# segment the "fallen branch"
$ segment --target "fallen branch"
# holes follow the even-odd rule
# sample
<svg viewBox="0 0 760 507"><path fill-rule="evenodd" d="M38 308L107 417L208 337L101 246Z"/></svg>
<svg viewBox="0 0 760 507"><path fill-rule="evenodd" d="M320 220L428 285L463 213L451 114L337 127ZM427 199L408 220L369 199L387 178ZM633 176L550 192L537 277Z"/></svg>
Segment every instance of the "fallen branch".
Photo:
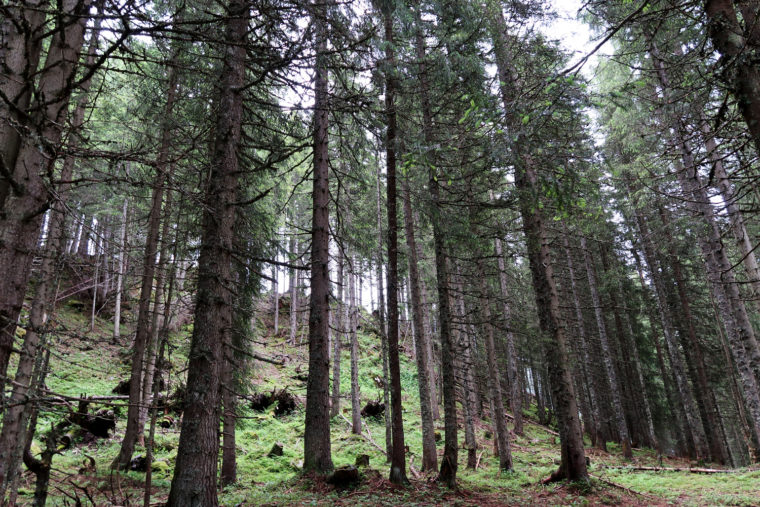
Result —
<svg viewBox="0 0 760 507"><path fill-rule="evenodd" d="M477 458L475 466L475 470L477 470L479 466L479 464L483 455L484 451L481 451Z"/></svg>
<svg viewBox="0 0 760 507"><path fill-rule="evenodd" d="M604 466L604 468L612 468L625 471L638 471L647 472L651 471L656 472L683 472L707 474L720 473L728 474L736 472L732 470L722 469L699 468L697 467L693 468L679 467L662 467L640 466L624 467Z"/></svg>
<svg viewBox="0 0 760 507"><path fill-rule="evenodd" d="M413 453L410 458L409 465L410 470L416 479L420 480L420 475L416 470L413 465L414 457Z"/></svg>

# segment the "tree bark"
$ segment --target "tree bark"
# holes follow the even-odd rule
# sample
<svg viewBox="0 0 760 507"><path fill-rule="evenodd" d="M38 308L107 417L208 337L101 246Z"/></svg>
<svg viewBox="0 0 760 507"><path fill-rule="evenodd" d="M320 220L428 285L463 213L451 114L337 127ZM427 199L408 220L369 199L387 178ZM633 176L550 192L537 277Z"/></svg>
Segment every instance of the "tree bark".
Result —
<svg viewBox="0 0 760 507"><path fill-rule="evenodd" d="M437 170L432 164L428 164L428 188L431 195L431 219L433 231L439 316L439 326L441 350L441 390L444 406L444 451L437 480L453 489L457 487L456 478L458 466L457 417L454 360L454 344L452 339L449 279L446 258L445 238L441 219L442 207L438 182ZM418 77L420 84L420 97L423 121L423 133L427 150L432 150L435 141L432 133L433 121L432 110L430 102L430 88L426 65L426 54L420 2L415 3L415 50L418 62ZM430 159L427 151L423 156Z"/></svg>
<svg viewBox="0 0 760 507"><path fill-rule="evenodd" d="M314 22L316 26L316 39L315 90L313 148L314 171L312 200L313 204L311 266L311 282L309 324L309 371L307 390L304 442L304 471L327 473L333 469L330 440L329 397L329 267L329 204L328 101L327 34L327 5L323 2L312 3Z"/></svg>
<svg viewBox="0 0 760 507"><path fill-rule="evenodd" d="M428 352L430 339L425 329L421 298L420 276L418 266L418 258L408 177L402 183L405 234L407 246L413 322L420 403L422 434L422 471L432 471L437 469L437 462L432 405L434 401L430 391L431 385L429 375L430 369Z"/></svg>
<svg viewBox="0 0 760 507"><path fill-rule="evenodd" d="M158 248L164 190L171 166L167 163L172 140L171 120L175 103L178 83L177 53L176 48L168 66L168 76L167 94L161 131L161 140L155 167L156 173L152 191L151 206L148 219L146 241L142 265L142 276L136 330L132 351L132 360L130 376L129 406L127 416L127 425L119 454L112 463L112 468L126 470L131 460L135 445L144 427L141 423L142 401L142 378L147 366L146 357L146 349L151 338L151 313L150 309L156 268L156 256Z"/></svg>
<svg viewBox="0 0 760 507"><path fill-rule="evenodd" d="M51 201L51 193L44 179L53 173L63 129L66 123L69 100L72 91L69 83L76 71L80 52L83 45L90 0L63 0L55 31L51 39L44 67L40 74L37 95L38 110L34 112L32 121L35 134L24 138L18 153L13 174L18 187L7 195L4 209L0 216L0 392L3 392L16 326L26 290L43 216Z"/></svg>
<svg viewBox="0 0 760 507"><path fill-rule="evenodd" d="M502 317L505 323L505 336L507 348L507 374L511 391L510 400L511 408L514 420L514 430L517 435L523 435L524 431L523 425L521 384L518 372L517 355L515 344L515 338L511 328L511 310L509 302L509 293L507 277L501 239L497 237L494 241L494 247L499 273L499 280L502 302Z"/></svg>
<svg viewBox="0 0 760 507"><path fill-rule="evenodd" d="M752 56L751 48L747 46L747 37L739 22L733 0L706 0L705 5L708 32L714 47L721 53L719 77L723 80L737 101L739 110L746 123L756 149L760 154L760 69ZM745 24L749 24L752 20L745 20Z"/></svg>
<svg viewBox="0 0 760 507"><path fill-rule="evenodd" d="M28 111L31 100L43 42L43 32L48 0L27 0L23 2L10 2L2 9L6 18L0 23L0 67L4 70L0 75L0 151L0 216L4 216L6 200L9 194L20 190L15 167L22 140L21 133L28 133L34 127L26 124L24 117Z"/></svg>
<svg viewBox="0 0 760 507"><path fill-rule="evenodd" d="M361 413L361 406L360 402L358 360L359 350L357 332L357 315L356 290L356 276L355 272L356 262L356 258L352 256L350 261L349 284L349 313L348 324L350 333L351 353L351 393L352 415L352 433L361 435L362 426Z"/></svg>
<svg viewBox="0 0 760 507"><path fill-rule="evenodd" d="M249 5L245 0L230 0L227 9L225 40L230 44L225 49L211 168L206 194L198 272L197 296L193 332L188 360L188 374L182 424L173 479L167 505L171 507L205 506L210 507L218 505L216 485L219 444L220 400L219 394L222 345L232 326L231 262L234 240L235 210L239 173L238 151L241 137L246 60L246 42L250 18Z"/></svg>
<svg viewBox="0 0 760 507"><path fill-rule="evenodd" d="M550 339L545 342L545 349L553 400L557 414L562 451L560 468L551 476L551 480L588 480L581 428L567 352L567 339L559 305L559 299L551 261L551 257L543 214L537 203L537 176L532 158L523 152L519 142L510 143L515 150L515 185L519 193L519 205L522 218L541 329ZM514 115L512 101L519 86L511 65L511 59L506 42L506 25L500 3L490 4L492 33L502 100L509 129L519 130L519 121Z"/></svg>
<svg viewBox="0 0 760 507"><path fill-rule="evenodd" d="M387 179L388 251L387 296L388 324L388 358L390 381L392 432L392 441L391 468L388 479L395 484L407 484L401 393L399 353L399 311L398 292L399 288L398 265L398 227L396 185L396 112L395 97L396 79L394 75L397 71L396 66L393 30L393 9L387 5L383 13L384 23L385 58L385 109L387 125L386 136L386 175Z"/></svg>
<svg viewBox="0 0 760 507"><path fill-rule="evenodd" d="M497 367L494 339L494 333L485 271L482 265L482 261L478 261L478 274L480 284L481 298L480 302L482 321L485 328L485 339L488 374L488 386L493 410L492 417L496 430L495 436L497 444L499 460L499 466L501 470L512 470L513 466L504 406L500 379Z"/></svg>

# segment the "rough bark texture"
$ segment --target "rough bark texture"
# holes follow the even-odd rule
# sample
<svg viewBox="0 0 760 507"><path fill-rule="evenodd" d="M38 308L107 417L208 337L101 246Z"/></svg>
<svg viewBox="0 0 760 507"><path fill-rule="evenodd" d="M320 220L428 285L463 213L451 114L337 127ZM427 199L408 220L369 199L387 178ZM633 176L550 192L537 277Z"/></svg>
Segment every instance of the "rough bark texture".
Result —
<svg viewBox="0 0 760 507"><path fill-rule="evenodd" d="M51 200L50 187L44 179L53 174L63 127L66 123L69 100L72 91L69 83L76 70L84 38L84 34L90 2L86 0L64 0L61 4L61 13L51 40L43 71L40 73L35 106L30 125L35 135L26 136L21 143L13 172L14 180L18 185L5 197L5 206L0 215L0 393L3 389L17 321L20 313L30 274L31 266L44 214Z"/></svg>
<svg viewBox="0 0 760 507"><path fill-rule="evenodd" d="M10 398L10 406L4 414L2 430L0 439L0 502L4 497L9 481L4 480L15 474L23 449L23 434L26 421L31 409L24 401L33 387L32 383L35 364L44 341L47 323L54 306L60 256L64 247L64 214L70 187L69 183L63 183L58 187L57 198L53 203L48 224L45 248L39 274L40 278L32 303L29 326L25 335L14 379L12 394ZM72 119L72 128L79 129L83 122L87 95L90 85L90 80L86 80L81 86L83 97L79 102ZM100 22L97 22L92 32L88 53L88 64L92 64L97 46ZM64 182L70 182L75 164L69 163L68 156L61 169L60 179Z"/></svg>
<svg viewBox="0 0 760 507"><path fill-rule="evenodd" d="M436 274L436 286L438 299L441 354L441 390L444 406L444 449L437 481L444 483L450 488L456 488L456 478L458 466L457 418L455 376L453 361L454 354L452 337L450 299L445 239L441 219L442 208L436 167L428 163L428 188L431 195L431 220L433 228ZM432 150L435 141L432 133L433 121L432 110L430 102L430 86L425 63L426 53L419 1L415 5L415 49L419 65L418 74L420 85L420 97L423 120L423 133L428 150ZM427 152L423 156L431 157Z"/></svg>
<svg viewBox="0 0 760 507"><path fill-rule="evenodd" d="M329 218L328 214L329 200L328 175L329 171L328 146L328 115L327 24L327 9L325 3L313 3L317 58L315 72L315 102L314 109L315 121L313 157L314 163L313 190L312 197L313 203L310 302L309 323L309 373L307 387L304 444L304 470L325 474L333 469L330 441L329 394L329 293L330 289L329 272Z"/></svg>
<svg viewBox="0 0 760 507"><path fill-rule="evenodd" d="M760 153L760 72L751 45L747 45L747 31L742 29L732 0L706 0L705 7L708 23L708 31L713 45L722 55L720 62L720 77L726 84L736 99L739 110L745 121L756 148ZM758 30L751 23L756 20L751 18L744 21L748 31Z"/></svg>
<svg viewBox="0 0 760 507"><path fill-rule="evenodd" d="M388 312L388 359L390 382L392 433L393 441L391 459L390 481L396 484L407 484L401 396L398 325L399 321L398 294L398 228L396 186L396 116L395 95L396 79L394 74L396 70L393 30L393 10L383 12L386 49L385 50L385 109L387 125L386 138L386 157L388 236L387 308Z"/></svg>
<svg viewBox="0 0 760 507"><path fill-rule="evenodd" d="M428 471L437 470L437 459L432 406L434 399L431 395L429 373L430 369L428 352L429 344L429 338L424 325L424 317L422 309L420 280L417 251L410 192L408 180L406 179L402 182L405 232L408 252L408 259L412 309L412 313L420 403L422 431L422 471Z"/></svg>
<svg viewBox="0 0 760 507"><path fill-rule="evenodd" d="M32 126L26 124L24 116L28 111L34 85L34 75L37 71L43 41L42 32L44 27L45 13L49 0L27 0L23 2L8 2L3 7L3 13L6 17L0 24L0 92L3 97L0 101L0 216L4 215L5 202L10 192L18 192L19 188L14 174L17 156L21 145L21 133L26 133Z"/></svg>
<svg viewBox="0 0 760 507"><path fill-rule="evenodd" d="M219 444L220 402L219 392L222 344L232 324L231 309L233 295L230 290L235 217L234 203L236 199L239 173L238 148L240 142L243 111L243 85L245 81L246 42L249 19L248 3L243 0L229 0L225 38L230 44L225 50L211 169L206 194L198 272L197 296L192 337L188 361L188 375L181 431L168 505L174 507L202 506L206 507L218 505L216 485Z"/></svg>

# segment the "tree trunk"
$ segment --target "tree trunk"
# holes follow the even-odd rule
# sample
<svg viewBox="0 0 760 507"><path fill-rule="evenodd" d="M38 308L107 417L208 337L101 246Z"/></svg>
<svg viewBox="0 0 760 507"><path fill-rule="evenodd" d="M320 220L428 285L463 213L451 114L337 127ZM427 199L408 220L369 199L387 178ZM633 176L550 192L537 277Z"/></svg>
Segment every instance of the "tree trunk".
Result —
<svg viewBox="0 0 760 507"><path fill-rule="evenodd" d="M314 162L312 240L309 327L309 371L307 390L304 443L304 471L327 473L333 469L331 454L329 408L329 294L330 290L329 271L329 195L328 176L329 172L328 129L327 5L319 2L312 4L314 21L316 28L315 98L314 111L314 141L313 158Z"/></svg>
<svg viewBox="0 0 760 507"><path fill-rule="evenodd" d="M613 363L612 351L609 343L597 286L595 267L586 243L585 237L581 236L581 249L583 250L586 270L599 333L603 361L611 389L612 403L624 457L629 460L633 458L629 432L623 409L622 401L620 393L620 387Z"/></svg>
<svg viewBox="0 0 760 507"><path fill-rule="evenodd" d="M430 370L428 350L430 338L425 329L421 298L420 276L418 266L418 259L408 178L405 178L402 183L405 232L408 252L408 259L412 309L412 316L414 331L418 385L420 400L422 435L422 471L432 471L437 469L437 459L432 408L433 400L430 390L431 385L429 375Z"/></svg>
<svg viewBox="0 0 760 507"><path fill-rule="evenodd" d="M380 331L383 371L383 401L386 408L384 411L386 458L390 463L392 452L392 428L390 412L390 398L389 385L387 328L385 314L385 299L383 285L383 244L382 213L380 183L380 167L378 166L376 173L377 223L378 242L377 247L378 260L376 269L377 273L378 289L378 323Z"/></svg>
<svg viewBox="0 0 760 507"><path fill-rule="evenodd" d="M563 236L565 254L566 254L572 296L577 323L577 327L579 346L582 356L581 360L583 376L586 378L587 382L591 408L591 419L590 424L592 441L606 451L606 442L602 435L601 426L601 417L599 407L599 397L598 393L599 389L596 384L596 380L590 371L591 361L585 329L584 319L577 288L574 265L569 246L568 235L566 225Z"/></svg>
<svg viewBox="0 0 760 507"><path fill-rule="evenodd" d="M352 415L352 433L360 435L362 426L360 396L359 387L358 356L359 352L357 332L357 317L356 288L356 276L355 272L356 262L356 258L352 256L350 260L349 285L349 318L347 324L349 325L351 349L350 353L351 359L351 393Z"/></svg>
<svg viewBox="0 0 760 507"><path fill-rule="evenodd" d="M446 262L446 248L441 216L442 208L436 167L428 163L428 186L431 196L431 220L433 227L437 290L438 296L440 340L441 346L441 389L444 406L444 428L445 432L444 451L437 481L444 483L450 488L456 488L456 477L458 465L457 420L454 360L454 345L452 340L451 327L450 297L448 282L449 277ZM425 43L422 23L420 1L415 3L415 50L419 67L418 76L420 83L420 97L423 121L423 133L427 150L432 150L435 142L432 131L433 121L430 99L430 87L427 72ZM426 151L423 156L429 157Z"/></svg>
<svg viewBox="0 0 760 507"><path fill-rule="evenodd" d="M343 296L345 265L345 254L343 248L339 246L338 251L337 304L335 313L334 323L336 327L335 332L335 337L333 341L333 365L332 388L331 411L331 417L338 416L340 409L341 348L342 338L345 333L344 326L343 312L341 307L343 304Z"/></svg>
<svg viewBox="0 0 760 507"><path fill-rule="evenodd" d="M132 361L130 375L129 405L127 416L127 425L119 454L112 463L112 467L124 470L128 467L138 438L144 427L141 423L142 389L142 379L147 365L145 352L151 338L151 317L150 306L152 298L161 220L164 189L171 167L167 163L172 140L172 127L171 120L175 103L178 81L176 48L168 66L168 74L167 97L164 112L160 146L155 167L156 173L152 191L151 206L148 219L146 243L143 258L142 278L135 337L132 352Z"/></svg>
<svg viewBox="0 0 760 507"><path fill-rule="evenodd" d="M495 438L497 443L500 470L512 470L512 459L501 386L497 367L494 335L486 277L481 261L478 261L478 277L480 281L481 300L479 304L481 308L482 322L486 329L485 338L488 374L488 385L492 407L492 417L496 430Z"/></svg>
<svg viewBox="0 0 760 507"><path fill-rule="evenodd" d="M670 263L675 281L680 307L680 317L686 332L680 334L684 351L691 360L692 380L696 387L695 392L697 404L703 423L711 460L723 464L727 462L720 433L721 424L717 405L714 397L713 390L708 381L702 346L697 337L694 325L695 320L692 314L680 261L675 248L671 241L669 245L670 255ZM665 228L669 228L670 221L664 208L660 205L659 214Z"/></svg>
<svg viewBox="0 0 760 507"><path fill-rule="evenodd" d="M398 292L399 288L398 265L398 237L396 184L396 114L395 97L396 79L393 74L396 70L396 63L394 51L393 22L393 9L389 7L383 13L384 20L385 60L385 109L387 125L386 138L386 167L387 185L388 245L387 298L388 322L388 358L390 381L392 432L392 450L389 480L395 484L407 484L401 394L399 351L399 334L398 330L399 318Z"/></svg>
<svg viewBox="0 0 760 507"><path fill-rule="evenodd" d="M220 418L219 375L223 344L232 325L231 263L234 239L235 209L233 204L236 200L239 174L238 151L241 136L246 60L246 42L250 20L249 3L243 0L229 0L225 39L229 44L225 50L211 170L206 193L198 271L197 296L193 332L188 360L188 374L182 424L173 479L167 505L171 507L205 506L210 507L218 505L216 486L219 443L218 435Z"/></svg>
<svg viewBox="0 0 760 507"><path fill-rule="evenodd" d="M5 203L9 194L20 190L16 179L19 175L14 172L22 138L19 133L34 128L27 124L23 116L28 110L30 104L44 38L43 33L48 0L27 0L23 2L8 3L3 8L3 12L6 17L0 24L0 66L4 70L0 75L0 92L3 98L0 102L0 215L5 214Z"/></svg>
<svg viewBox="0 0 760 507"><path fill-rule="evenodd" d="M514 432L518 435L523 435L524 431L523 425L521 383L518 373L517 355L515 344L515 338L511 328L511 310L509 302L509 293L507 277L501 239L497 237L494 241L494 247L499 273L499 279L502 302L502 310L505 327L505 336L507 348L507 374L511 393L510 400L511 408L514 420Z"/></svg>
<svg viewBox="0 0 760 507"><path fill-rule="evenodd" d="M722 54L718 75L725 83L737 101L738 108L746 123L750 134L754 142L756 150L760 153L760 69L755 61L750 56L746 38L747 32L741 29L733 0L706 0L704 9L707 16L707 28L714 47ZM753 20L745 19L745 25L749 30L757 30L752 24Z"/></svg>
<svg viewBox="0 0 760 507"><path fill-rule="evenodd" d="M86 0L62 0L61 11L50 44L44 67L40 74L37 88L39 111L33 115L34 128L39 135L31 135L23 139L16 160L14 173L17 185L5 198L5 207L0 217L0 392L3 392L16 327L26 290L44 213L50 205L51 193L44 179L53 174L63 127L66 123L69 100L72 91L69 83L75 74L84 38L84 33L90 2Z"/></svg>
<svg viewBox="0 0 760 507"><path fill-rule="evenodd" d="M543 214L537 203L537 176L532 158L524 153L519 141L513 143L509 141L515 152L515 185L519 193L519 202L539 316L541 329L550 339L545 342L545 348L553 399L557 413L562 451L560 468L552 475L551 479L588 480L581 428L567 352L567 340L559 306L559 299L551 261L551 257ZM500 4L491 4L491 20L498 75L500 82L500 90L509 128L519 130L519 120L514 116L512 102L516 95L514 91L520 87L516 76L511 67L511 59L506 41L506 25Z"/></svg>
<svg viewBox="0 0 760 507"><path fill-rule="evenodd" d="M639 231L639 237L643 246L644 260L655 290L656 300L665 339L666 348L670 361L680 401L683 407L686 420L687 435L693 444L698 457L703 458L707 456L707 448L701 422L697 416L697 410L695 406L693 392L685 377L684 366L676 340L673 322L667 303L665 288L659 274L659 268L647 226L637 210L634 210L636 223Z"/></svg>
<svg viewBox="0 0 760 507"><path fill-rule="evenodd" d="M112 342L118 345L120 338L121 308L126 263L125 260L128 236L127 226L128 208L128 199L125 199L123 205L121 224L120 244L119 249L117 267L117 277L115 287L116 292L115 297L113 338Z"/></svg>

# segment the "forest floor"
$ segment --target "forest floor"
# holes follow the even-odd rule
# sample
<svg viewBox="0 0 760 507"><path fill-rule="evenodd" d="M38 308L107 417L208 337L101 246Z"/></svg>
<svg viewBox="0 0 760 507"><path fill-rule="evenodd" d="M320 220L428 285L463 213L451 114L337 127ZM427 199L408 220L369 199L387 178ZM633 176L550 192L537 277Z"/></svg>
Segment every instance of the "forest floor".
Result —
<svg viewBox="0 0 760 507"><path fill-rule="evenodd" d="M710 474L666 471L633 471L633 467L645 466L688 469L697 465L686 460L665 458L661 463L651 449L635 449L633 462L626 462L611 443L608 453L589 448L591 485L540 483L556 468L559 458L558 438L553 430L534 423L534 406L524 413L529 419L524 436L511 435L515 472L499 473L488 422L477 423L478 469L465 469L467 450L460 450L459 491L453 492L432 482L434 475L420 474L421 436L415 362L410 358L411 342L402 342L402 376L405 440L409 448L408 487L395 486L388 482L385 455L385 428L382 419L363 419L363 436L350 433L350 373L349 350L342 351L341 393L346 393L339 416L331 424L333 460L336 466L352 464L360 453L370 456L370 467L361 469L361 481L355 488L338 490L318 478L301 475L303 444L303 403L305 396L306 346L287 346L288 327L273 336L270 318L257 319L257 353L285 362L282 366L257 361L251 374L251 391L266 393L287 388L301 402L292 414L276 418L273 407L258 413L242 402L237 430L238 482L220 491L221 505L400 505L419 506L574 505L760 505L760 469L742 469ZM89 319L73 307L63 306L59 312L47 385L51 391L68 396L109 396L119 381L128 377L130 350L125 337L123 345L110 344L111 323L97 318L94 331L89 331ZM118 452L125 425L126 409L120 400L111 406L120 415L115 433L109 438L73 445L54 459L48 505L142 505L144 472L113 473L108 466ZM168 495L179 434L179 417L159 415L169 428L156 428L151 505L162 505ZM373 379L382 375L380 342L367 321L360 332L359 378L362 403L381 398L382 392ZM172 335L170 393L186 367L187 348L192 327L186 326ZM25 470L20 485L20 505L30 505L35 476ZM41 433L66 415L63 410L47 412L37 425ZM275 442L283 444L283 456L267 457ZM39 431L32 452L41 450ZM438 420L435 429L443 435L443 420ZM138 446L135 456L144 455L144 449ZM287 313L280 318L287 327ZM439 457L444 442L439 441Z"/></svg>

